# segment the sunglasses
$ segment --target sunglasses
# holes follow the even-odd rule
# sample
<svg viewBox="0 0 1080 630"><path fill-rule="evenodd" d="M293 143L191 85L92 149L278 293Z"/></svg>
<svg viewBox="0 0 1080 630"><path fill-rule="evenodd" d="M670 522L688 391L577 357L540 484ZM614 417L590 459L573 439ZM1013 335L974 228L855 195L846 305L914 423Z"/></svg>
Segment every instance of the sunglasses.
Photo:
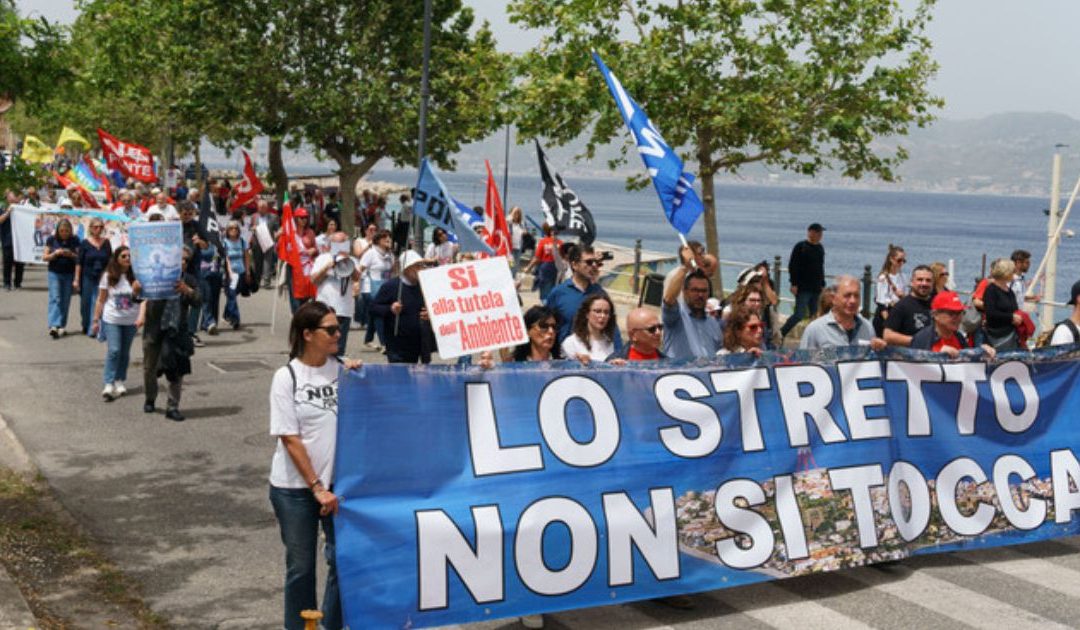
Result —
<svg viewBox="0 0 1080 630"><path fill-rule="evenodd" d="M639 331L646 331L650 334L656 334L656 333L664 330L664 324L653 324L655 325L633 329Z"/></svg>
<svg viewBox="0 0 1080 630"><path fill-rule="evenodd" d="M534 324L534 328L535 327L542 331L552 331L557 327L556 324L548 322L541 322Z"/></svg>
<svg viewBox="0 0 1080 630"><path fill-rule="evenodd" d="M90 225L90 228L93 229L101 229L105 226L96 224L94 225Z"/></svg>
<svg viewBox="0 0 1080 630"><path fill-rule="evenodd" d="M753 331L755 332L763 329L763 324L759 323L753 323L744 325L744 329L749 331Z"/></svg>
<svg viewBox="0 0 1080 630"><path fill-rule="evenodd" d="M603 261L598 259L593 259L591 260L581 260L582 264L585 264L594 267L600 267L603 265Z"/></svg>
<svg viewBox="0 0 1080 630"><path fill-rule="evenodd" d="M327 335L332 336L338 335L341 332L339 326L335 325L329 325L325 326L319 326L312 329L313 330L320 330L324 331Z"/></svg>

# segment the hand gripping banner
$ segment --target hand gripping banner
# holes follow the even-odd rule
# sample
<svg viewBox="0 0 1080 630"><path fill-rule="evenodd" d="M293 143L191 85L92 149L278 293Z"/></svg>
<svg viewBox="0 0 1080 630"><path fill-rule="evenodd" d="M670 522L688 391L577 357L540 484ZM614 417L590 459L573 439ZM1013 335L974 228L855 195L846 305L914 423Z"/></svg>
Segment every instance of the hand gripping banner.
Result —
<svg viewBox="0 0 1080 630"><path fill-rule="evenodd" d="M480 368L368 366L341 379L335 490L343 499L335 523L339 577L346 620L352 628L434 626L601 605L723 588L927 554L1026 542L1080 533L1080 441L1074 411L1080 403L1080 346L1000 357L994 364L970 358L942 364L940 356L906 350L873 355L855 347L822 355L774 355L758 362L738 355L712 363L582 367L575 363Z"/></svg>

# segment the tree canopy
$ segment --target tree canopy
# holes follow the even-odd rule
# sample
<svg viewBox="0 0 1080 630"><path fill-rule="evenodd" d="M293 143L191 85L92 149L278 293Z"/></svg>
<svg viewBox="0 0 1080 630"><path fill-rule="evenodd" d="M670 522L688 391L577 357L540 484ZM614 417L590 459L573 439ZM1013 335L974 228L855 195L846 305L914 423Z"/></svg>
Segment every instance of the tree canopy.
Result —
<svg viewBox="0 0 1080 630"><path fill-rule="evenodd" d="M67 73L62 59L65 48L64 30L41 18L31 19L20 17L12 0L0 0L0 99L11 100L23 99L33 104L39 103L46 98L54 87Z"/></svg>
<svg viewBox="0 0 1080 630"><path fill-rule="evenodd" d="M911 125L927 125L942 102L929 92L928 83L936 70L925 31L934 0L923 0L906 13L895 0L684 0L660 3L644 0L513 0L508 8L513 22L545 33L540 44L518 60L519 83L515 112L522 137L543 136L561 144L587 133L587 157L596 147L626 133L622 119L588 53L597 51L673 147L680 147L684 158L696 163L705 209L704 219L708 250L719 257L713 178L717 172L735 172L748 163L758 162L808 175L833 168L854 179L870 174L886 180L895 180L894 167L907 157L903 147L890 150L874 142L877 138L906 134Z"/></svg>

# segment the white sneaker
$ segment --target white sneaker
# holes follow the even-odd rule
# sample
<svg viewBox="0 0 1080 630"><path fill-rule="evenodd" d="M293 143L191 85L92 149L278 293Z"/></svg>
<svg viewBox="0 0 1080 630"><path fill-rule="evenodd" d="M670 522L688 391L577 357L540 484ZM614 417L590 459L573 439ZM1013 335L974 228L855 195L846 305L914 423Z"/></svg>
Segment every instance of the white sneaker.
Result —
<svg viewBox="0 0 1080 630"><path fill-rule="evenodd" d="M113 384L115 395L118 397L125 395L127 392L126 388L123 382L117 381Z"/></svg>
<svg viewBox="0 0 1080 630"><path fill-rule="evenodd" d="M532 615L521 616L519 619L521 623L525 628L536 629L544 628L544 618L542 614L536 614Z"/></svg>
<svg viewBox="0 0 1080 630"><path fill-rule="evenodd" d="M107 402L111 402L116 395L116 393L114 385L110 383L105 385L102 394L103 399Z"/></svg>

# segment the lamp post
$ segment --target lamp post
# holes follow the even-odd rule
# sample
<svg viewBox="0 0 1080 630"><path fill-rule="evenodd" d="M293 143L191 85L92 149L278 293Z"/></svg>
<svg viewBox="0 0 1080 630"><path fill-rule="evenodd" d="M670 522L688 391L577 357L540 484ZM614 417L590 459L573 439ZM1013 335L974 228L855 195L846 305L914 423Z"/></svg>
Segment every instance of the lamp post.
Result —
<svg viewBox="0 0 1080 630"><path fill-rule="evenodd" d="M1043 291L1045 303L1042 310L1040 322L1042 330L1048 330L1052 327L1055 320L1054 315L1054 306L1048 302L1054 301L1056 284L1057 251L1058 241L1054 240L1058 229L1059 215L1061 167L1062 160L1060 149L1069 146L1061 143L1055 145L1055 150L1052 165L1051 195L1050 199L1048 223L1048 246Z"/></svg>

